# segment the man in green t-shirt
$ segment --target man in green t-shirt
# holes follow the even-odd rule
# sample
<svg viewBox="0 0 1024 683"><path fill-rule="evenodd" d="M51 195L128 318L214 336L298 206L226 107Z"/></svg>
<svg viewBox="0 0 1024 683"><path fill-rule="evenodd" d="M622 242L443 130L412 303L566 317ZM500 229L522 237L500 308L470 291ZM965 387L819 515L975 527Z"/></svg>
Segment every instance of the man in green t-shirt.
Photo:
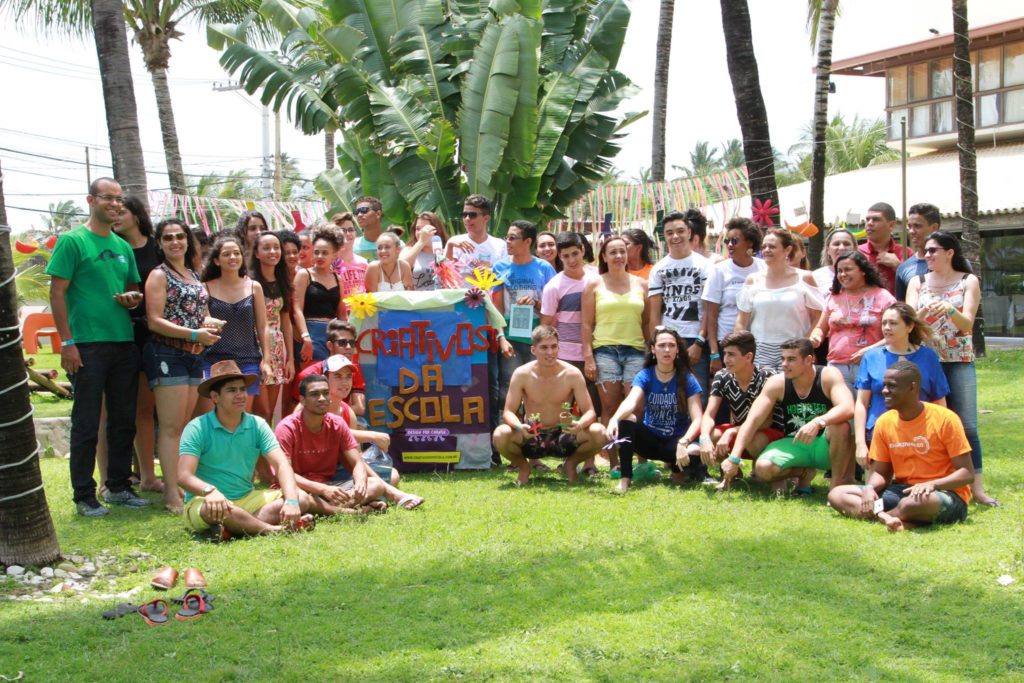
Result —
<svg viewBox="0 0 1024 683"><path fill-rule="evenodd" d="M51 276L50 305L62 343L61 363L72 384L75 398L71 414L70 469L74 500L78 513L91 518L110 512L96 500L96 484L93 478L101 404L106 400L107 420L108 466L105 501L133 508L147 507L151 502L135 494L130 482L135 426L136 402L140 357L134 338L129 310L141 305L140 279L131 246L111 229L124 212L122 188L115 179L103 177L92 182L86 199L90 210L88 222L59 237L45 272Z"/></svg>
<svg viewBox="0 0 1024 683"><path fill-rule="evenodd" d="M214 363L210 369L210 378L198 386L198 394L213 401L214 410L190 421L182 432L177 470L179 485L186 490L184 518L189 527L195 531L214 529L216 540L233 535L271 534L289 530L313 528L313 516L305 513L332 514L323 500L309 495L298 488L291 465L266 421L245 411L247 399L246 389L258 380L256 375L242 373L237 364L231 360ZM253 482L255 466L260 457L266 458L276 475L281 489L254 489Z"/></svg>

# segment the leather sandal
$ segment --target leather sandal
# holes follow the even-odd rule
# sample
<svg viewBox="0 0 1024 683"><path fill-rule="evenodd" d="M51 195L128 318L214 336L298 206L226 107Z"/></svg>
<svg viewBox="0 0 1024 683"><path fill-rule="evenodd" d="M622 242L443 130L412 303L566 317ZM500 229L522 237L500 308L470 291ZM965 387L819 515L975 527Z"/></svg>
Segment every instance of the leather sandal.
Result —
<svg viewBox="0 0 1024 683"><path fill-rule="evenodd" d="M208 584L204 576L200 570L196 568L187 568L184 574L185 587L188 589L197 589L206 588Z"/></svg>
<svg viewBox="0 0 1024 683"><path fill-rule="evenodd" d="M175 569L169 566L164 566L153 576L150 583L152 587L162 590L169 590L176 585L179 574Z"/></svg>

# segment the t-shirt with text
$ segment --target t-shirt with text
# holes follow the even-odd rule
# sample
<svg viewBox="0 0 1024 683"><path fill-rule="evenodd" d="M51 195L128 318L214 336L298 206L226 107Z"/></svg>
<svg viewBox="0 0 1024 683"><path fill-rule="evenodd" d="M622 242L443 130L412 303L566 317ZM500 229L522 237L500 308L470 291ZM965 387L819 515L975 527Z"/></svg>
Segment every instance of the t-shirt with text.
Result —
<svg viewBox="0 0 1024 683"><path fill-rule="evenodd" d="M743 267L737 266L731 258L715 264L708 269L708 275L701 298L706 302L720 304L717 328L717 336L719 341L732 332L738 315L737 299L748 276L752 274L762 272L767 268L762 258L754 258L750 266Z"/></svg>
<svg viewBox="0 0 1024 683"><path fill-rule="evenodd" d="M501 285L504 296L504 314L507 321L510 316L512 306L523 297L529 297L535 301L540 302L545 285L555 276L555 270L548 262L533 256L530 262L523 264L518 264L506 258L498 262L493 269L494 274L505 282ZM508 333L509 340L528 343L532 340L528 337L518 336ZM531 329L538 324L539 318L534 307Z"/></svg>
<svg viewBox="0 0 1024 683"><path fill-rule="evenodd" d="M655 264L650 273L648 296L662 296L664 310L661 319L661 324L677 332L681 337L693 339L700 333L700 322L704 314L701 296L710 266L710 260L695 252L682 259L675 259L670 256L666 256Z"/></svg>
<svg viewBox="0 0 1024 683"><path fill-rule="evenodd" d="M475 268L489 268L493 270L494 266L501 260L507 257L507 247L505 241L499 238L489 235L480 243L475 242L468 234L454 236L449 240L449 244L458 244L467 243L473 246L473 251L467 251L456 247L452 247L452 256L457 263L464 280L467 276L471 276Z"/></svg>
<svg viewBox="0 0 1024 683"><path fill-rule="evenodd" d="M680 404L677 392L677 382L674 375L667 383L658 379L655 367L645 367L637 373L633 380L632 386L643 390L645 397L645 408L643 424L657 434L666 438L682 436L690 426L690 416L687 404ZM692 373L688 373L686 392L688 398L701 393L701 386Z"/></svg>

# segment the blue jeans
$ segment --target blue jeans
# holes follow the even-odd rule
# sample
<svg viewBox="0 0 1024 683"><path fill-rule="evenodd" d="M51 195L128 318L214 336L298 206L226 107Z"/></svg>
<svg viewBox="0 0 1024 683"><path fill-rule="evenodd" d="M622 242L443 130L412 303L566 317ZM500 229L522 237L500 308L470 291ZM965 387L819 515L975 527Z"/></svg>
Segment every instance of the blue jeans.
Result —
<svg viewBox="0 0 1024 683"><path fill-rule="evenodd" d="M108 468L105 485L111 493L129 489L133 461L137 397L140 356L138 347L132 342L110 342L82 343L77 346L83 365L78 371L69 377L74 391L71 419L70 452L70 471L74 503L95 497L96 484L93 478L101 406L105 396L107 415Z"/></svg>
<svg viewBox="0 0 1024 683"><path fill-rule="evenodd" d="M691 367L691 371L698 381L701 387L701 400L704 407L707 405L709 394L710 352L706 349L702 349L702 354L697 364ZM684 348L680 351L685 353L689 347L696 342L696 338L684 338Z"/></svg>
<svg viewBox="0 0 1024 683"><path fill-rule="evenodd" d="M975 363L943 362L941 365L949 385L950 391L946 398L948 408L958 414L963 425L967 439L971 447L971 457L974 469L978 473L982 473L982 451L978 431L977 386L976 369Z"/></svg>

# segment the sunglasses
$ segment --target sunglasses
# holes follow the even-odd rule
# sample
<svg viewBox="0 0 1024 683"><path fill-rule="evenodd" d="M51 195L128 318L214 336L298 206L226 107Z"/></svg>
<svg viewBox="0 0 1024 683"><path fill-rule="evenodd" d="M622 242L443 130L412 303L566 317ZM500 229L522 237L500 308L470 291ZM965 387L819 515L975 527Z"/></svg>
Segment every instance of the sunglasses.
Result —
<svg viewBox="0 0 1024 683"><path fill-rule="evenodd" d="M933 255L940 251L946 251L946 249L939 247L928 247L923 251L928 255Z"/></svg>
<svg viewBox="0 0 1024 683"><path fill-rule="evenodd" d="M461 213L463 219L471 219L469 220L475 219L481 214L475 211L465 211Z"/></svg>
<svg viewBox="0 0 1024 683"><path fill-rule="evenodd" d="M189 237L184 233L166 233L161 236L161 241L165 242L180 241L186 241Z"/></svg>
<svg viewBox="0 0 1024 683"><path fill-rule="evenodd" d="M738 238L728 238L724 240L724 244L728 246L735 246L737 245L742 241Z"/></svg>
<svg viewBox="0 0 1024 683"><path fill-rule="evenodd" d="M368 213L373 210L371 207L363 206L364 207L359 207L354 210L354 214L359 215L363 215Z"/></svg>
<svg viewBox="0 0 1024 683"><path fill-rule="evenodd" d="M345 347L350 346L354 347L356 345L356 341L352 339L341 339L333 341L335 345Z"/></svg>

